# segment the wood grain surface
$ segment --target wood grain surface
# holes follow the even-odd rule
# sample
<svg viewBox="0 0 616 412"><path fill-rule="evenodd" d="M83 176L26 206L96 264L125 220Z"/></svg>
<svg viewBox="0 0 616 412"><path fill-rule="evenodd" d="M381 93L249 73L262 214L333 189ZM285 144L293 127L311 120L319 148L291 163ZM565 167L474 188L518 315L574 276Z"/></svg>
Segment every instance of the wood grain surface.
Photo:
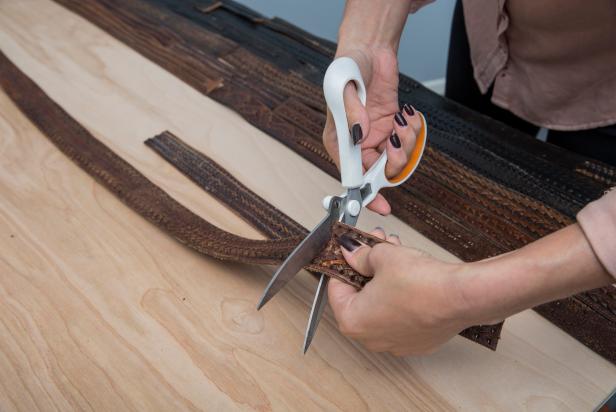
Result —
<svg viewBox="0 0 616 412"><path fill-rule="evenodd" d="M457 337L431 357L398 358L368 352L339 334L330 312L326 312L309 354L301 355L301 344L315 281L304 273L259 313L254 307L273 269L223 264L189 251L128 209L61 154L0 91L0 410L356 410L590 410L616 385L616 368L530 310L508 320L496 353ZM250 125L228 109L216 104L82 19L48 0L0 0L0 49L72 115L102 141L184 205L224 229L257 239L257 233L143 145L145 139L168 129L213 158L253 190L305 226L313 226L324 215L319 205L323 195L340 191L336 181ZM455 258L396 219L367 214L359 221L364 230L378 224L400 234L403 241L449 261Z"/></svg>

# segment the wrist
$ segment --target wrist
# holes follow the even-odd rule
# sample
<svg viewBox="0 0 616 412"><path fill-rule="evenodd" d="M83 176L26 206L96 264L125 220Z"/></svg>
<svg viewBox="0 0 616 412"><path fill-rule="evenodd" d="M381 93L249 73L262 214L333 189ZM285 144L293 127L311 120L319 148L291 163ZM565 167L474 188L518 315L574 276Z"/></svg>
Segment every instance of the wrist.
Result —
<svg viewBox="0 0 616 412"><path fill-rule="evenodd" d="M480 290L483 286L484 270L480 267L476 267L474 263L447 263L438 270L444 275L441 280L441 298L436 309L436 317L440 324L446 323L459 330L479 324L490 324L497 323L501 319L493 319L492 310L486 299L477 299L484 293Z"/></svg>
<svg viewBox="0 0 616 412"><path fill-rule="evenodd" d="M518 271L533 270L524 266L521 261L516 263L515 257L510 254L506 254L487 260L462 264L463 268L459 281L459 288L462 304L461 310L465 317L470 322L468 326L480 324L495 324L520 310L524 309L514 291L508 289L511 285L509 279L516 279Z"/></svg>
<svg viewBox="0 0 616 412"><path fill-rule="evenodd" d="M556 232L515 251L492 258L477 262L462 264L463 270L459 281L464 313L475 323L485 324L494 323L521 311L587 290L606 285L611 281L597 259L578 225L575 224Z"/></svg>
<svg viewBox="0 0 616 412"><path fill-rule="evenodd" d="M344 15L338 34L338 55L342 55L346 51L356 49L374 48L391 50L397 54L400 39L409 11L409 1L393 0L347 0Z"/></svg>
<svg viewBox="0 0 616 412"><path fill-rule="evenodd" d="M494 324L503 320L507 316L502 314L502 308L494 304L495 291L491 290L486 280L489 275L490 269L490 265L484 264L487 262L474 262L470 263L461 263L455 264L454 275L448 283L447 287L450 292L448 297L449 321L457 323L459 329L463 329L471 326L485 324Z"/></svg>

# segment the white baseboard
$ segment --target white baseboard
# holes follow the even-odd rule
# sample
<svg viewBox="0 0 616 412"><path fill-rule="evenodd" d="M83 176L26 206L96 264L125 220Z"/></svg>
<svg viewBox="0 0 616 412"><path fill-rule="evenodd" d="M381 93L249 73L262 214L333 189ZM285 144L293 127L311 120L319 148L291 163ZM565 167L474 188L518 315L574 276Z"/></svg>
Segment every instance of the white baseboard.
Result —
<svg viewBox="0 0 616 412"><path fill-rule="evenodd" d="M445 87L445 78L437 78L439 79L435 79L423 82L422 83L424 86L441 95L444 95Z"/></svg>

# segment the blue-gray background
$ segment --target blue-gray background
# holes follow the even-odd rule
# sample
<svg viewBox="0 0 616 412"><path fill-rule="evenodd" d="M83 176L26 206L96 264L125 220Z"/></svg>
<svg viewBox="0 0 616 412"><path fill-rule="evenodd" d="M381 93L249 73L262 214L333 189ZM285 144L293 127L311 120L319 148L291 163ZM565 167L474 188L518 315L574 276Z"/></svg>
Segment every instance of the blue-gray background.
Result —
<svg viewBox="0 0 616 412"><path fill-rule="evenodd" d="M416 13L409 16L402 39L399 53L400 71L420 81L426 81L440 79L445 76L447 54L451 21L455 0L439 0L426 6ZM314 34L336 42L338 26L341 20L344 4L344 0L239 0L239 2L269 17L278 16Z"/></svg>

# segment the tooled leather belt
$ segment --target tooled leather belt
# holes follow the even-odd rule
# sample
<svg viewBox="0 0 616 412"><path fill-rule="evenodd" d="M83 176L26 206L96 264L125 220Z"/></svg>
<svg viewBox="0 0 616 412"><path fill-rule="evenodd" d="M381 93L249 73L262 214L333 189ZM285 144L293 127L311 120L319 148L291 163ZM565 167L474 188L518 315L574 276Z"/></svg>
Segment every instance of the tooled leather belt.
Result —
<svg viewBox="0 0 616 412"><path fill-rule="evenodd" d="M515 249L573 222L577 211L616 183L616 169L539 142L509 127L473 112L430 91L408 77L400 75L399 97L425 113L431 126L431 144L419 169L405 185L383 193L390 202L395 215L438 244L464 260L477 260ZM313 36L279 19L267 19L232 1L176 0L54 0L94 23L203 93L235 110L247 120L333 176L338 172L319 139L326 118L321 86L323 74L335 51L335 44ZM599 354L616 364L616 288L605 287L539 306L535 310Z"/></svg>
<svg viewBox="0 0 616 412"><path fill-rule="evenodd" d="M254 240L241 237L222 230L201 218L183 206L98 140L43 92L38 86L14 65L4 54L0 51L0 85L11 99L39 130L69 158L137 213L187 246L203 254L222 260L256 264L279 265L307 234L307 230L247 188L209 158L184 144L176 137L167 132L148 140L147 144L187 174L203 187L237 211L242 217L271 239L267 240ZM335 277L360 289L371 279L354 271L346 262L342 256L337 238L344 234L371 246L384 241L344 224L336 223L332 236L321 252L306 269L313 273ZM473 326L463 331L461 335L492 349L496 348L501 326Z"/></svg>

